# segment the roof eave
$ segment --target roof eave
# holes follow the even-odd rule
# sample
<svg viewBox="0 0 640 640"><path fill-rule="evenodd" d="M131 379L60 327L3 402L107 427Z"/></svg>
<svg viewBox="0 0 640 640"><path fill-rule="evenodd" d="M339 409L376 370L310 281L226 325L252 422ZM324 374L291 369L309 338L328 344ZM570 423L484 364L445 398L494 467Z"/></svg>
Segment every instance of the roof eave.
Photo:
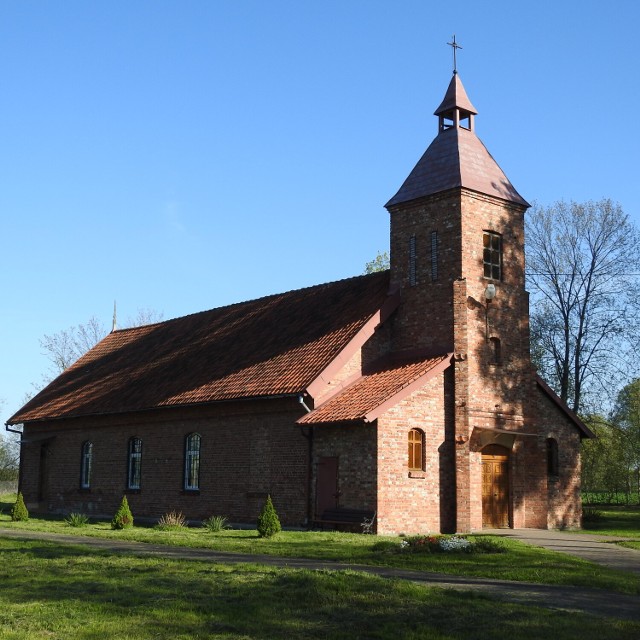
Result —
<svg viewBox="0 0 640 640"><path fill-rule="evenodd" d="M538 373L536 373L536 383L542 390L561 410L578 429L581 433L581 437L592 439L597 437L595 433L588 428L584 423L554 391Z"/></svg>

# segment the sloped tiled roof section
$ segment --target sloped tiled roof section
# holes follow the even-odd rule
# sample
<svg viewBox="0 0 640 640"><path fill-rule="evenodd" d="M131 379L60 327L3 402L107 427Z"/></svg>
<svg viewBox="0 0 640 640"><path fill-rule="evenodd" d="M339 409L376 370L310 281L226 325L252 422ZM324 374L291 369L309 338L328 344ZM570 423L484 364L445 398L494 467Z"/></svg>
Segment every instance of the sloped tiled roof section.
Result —
<svg viewBox="0 0 640 640"><path fill-rule="evenodd" d="M529 206L516 190L479 138L469 129L452 127L439 133L418 162L397 193L385 206L389 207L452 189L462 187L524 206Z"/></svg>
<svg viewBox="0 0 640 640"><path fill-rule="evenodd" d="M359 422L371 422L384 412L421 387L430 379L450 366L452 353L400 363L389 362L360 377L342 391L320 406L298 420L298 424L317 424Z"/></svg>
<svg viewBox="0 0 640 640"><path fill-rule="evenodd" d="M389 274L385 271L271 296L195 314L156 324L113 332L56 379L9 420L9 424L32 421L128 412L164 407L206 403L234 399L276 396L301 393L383 305L388 296Z"/></svg>
<svg viewBox="0 0 640 640"><path fill-rule="evenodd" d="M467 128L454 121L455 111L462 118L475 115L477 112L467 95L459 75L455 71L443 100L434 115L452 119L452 125L444 129L441 123L439 134L425 152L394 197L386 204L387 208L455 188L465 188L527 207L529 206L515 189L479 138L475 134L472 124Z"/></svg>

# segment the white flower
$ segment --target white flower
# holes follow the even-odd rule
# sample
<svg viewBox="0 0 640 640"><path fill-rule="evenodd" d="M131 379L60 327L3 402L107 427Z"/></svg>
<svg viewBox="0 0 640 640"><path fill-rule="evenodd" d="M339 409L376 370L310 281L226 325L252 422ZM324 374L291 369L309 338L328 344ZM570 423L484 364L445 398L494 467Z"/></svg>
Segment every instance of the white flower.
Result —
<svg viewBox="0 0 640 640"><path fill-rule="evenodd" d="M446 552L455 551L464 551L468 550L472 546L470 542L466 539L461 537L453 536L449 538L444 538L439 541L439 545L442 550Z"/></svg>

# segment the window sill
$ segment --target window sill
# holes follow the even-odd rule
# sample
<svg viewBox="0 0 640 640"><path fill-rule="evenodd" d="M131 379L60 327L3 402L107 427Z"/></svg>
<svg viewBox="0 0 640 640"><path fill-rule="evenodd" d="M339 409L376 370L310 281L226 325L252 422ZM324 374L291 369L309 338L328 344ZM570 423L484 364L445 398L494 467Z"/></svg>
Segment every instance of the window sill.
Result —
<svg viewBox="0 0 640 640"><path fill-rule="evenodd" d="M183 489L181 493L184 495L191 496L199 496L200 494L200 490L198 489Z"/></svg>
<svg viewBox="0 0 640 640"><path fill-rule="evenodd" d="M426 479L426 473L425 471L415 470L410 470L408 474L409 479L410 478L419 479Z"/></svg>
<svg viewBox="0 0 640 640"><path fill-rule="evenodd" d="M78 489L78 493L83 494L90 494L91 492L91 488L89 487L81 487Z"/></svg>
<svg viewBox="0 0 640 640"><path fill-rule="evenodd" d="M139 488L133 489L135 488L126 488L124 492L125 494L130 495L140 494L141 493L141 489Z"/></svg>

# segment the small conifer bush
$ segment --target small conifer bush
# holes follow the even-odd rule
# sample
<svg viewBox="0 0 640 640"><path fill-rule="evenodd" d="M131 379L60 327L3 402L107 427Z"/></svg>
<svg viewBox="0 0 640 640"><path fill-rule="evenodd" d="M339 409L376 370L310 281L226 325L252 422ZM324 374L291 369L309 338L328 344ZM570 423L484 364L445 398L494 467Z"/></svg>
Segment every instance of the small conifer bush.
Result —
<svg viewBox="0 0 640 640"><path fill-rule="evenodd" d="M268 495L264 506L258 518L257 529L260 536L266 538L271 537L281 531L281 525L277 514L272 502L270 495Z"/></svg>
<svg viewBox="0 0 640 640"><path fill-rule="evenodd" d="M128 504L127 496L123 496L122 501L114 517L111 522L111 529L117 530L132 527L134 519Z"/></svg>
<svg viewBox="0 0 640 640"><path fill-rule="evenodd" d="M24 502L23 496L21 492L19 492L15 503L12 508L10 513L12 521L27 521L29 518L29 513Z"/></svg>

